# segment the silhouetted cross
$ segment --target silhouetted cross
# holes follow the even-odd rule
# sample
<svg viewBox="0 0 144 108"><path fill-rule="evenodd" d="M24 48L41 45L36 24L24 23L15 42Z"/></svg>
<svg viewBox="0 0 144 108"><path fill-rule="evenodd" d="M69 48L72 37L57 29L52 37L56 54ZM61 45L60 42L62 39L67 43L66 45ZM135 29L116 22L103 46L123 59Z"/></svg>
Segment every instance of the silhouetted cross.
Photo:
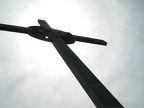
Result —
<svg viewBox="0 0 144 108"><path fill-rule="evenodd" d="M117 100L106 88L95 76L86 66L77 56L66 44L71 44L75 42L76 41L78 41L90 43L101 45L107 45L107 42L103 41L105 40L95 39L79 36L73 35L70 33L54 29L49 26L46 21L42 20L38 20L38 24L39 22L40 26L31 26L27 28L26 27L22 27L14 26L10 25L0 24L0 30L10 31L13 32L24 33L29 34L29 35L38 39L50 42L53 44L63 59L71 70L72 72L79 82L90 98L93 102L97 108L124 108Z"/></svg>

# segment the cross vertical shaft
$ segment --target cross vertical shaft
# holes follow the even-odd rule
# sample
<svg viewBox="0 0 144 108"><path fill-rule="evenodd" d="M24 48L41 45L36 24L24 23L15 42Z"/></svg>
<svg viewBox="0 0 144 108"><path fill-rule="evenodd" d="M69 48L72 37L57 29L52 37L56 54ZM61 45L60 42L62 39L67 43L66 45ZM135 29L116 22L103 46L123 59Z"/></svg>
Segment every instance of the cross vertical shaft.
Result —
<svg viewBox="0 0 144 108"><path fill-rule="evenodd" d="M79 82L90 98L93 102L97 108L124 108L117 100L106 88L95 76L86 66L76 55L63 41L60 36L56 34L44 20L38 20L39 24L45 28L51 30L51 33L49 33L49 37L52 39L52 43L55 47L63 59L71 70L72 72Z"/></svg>

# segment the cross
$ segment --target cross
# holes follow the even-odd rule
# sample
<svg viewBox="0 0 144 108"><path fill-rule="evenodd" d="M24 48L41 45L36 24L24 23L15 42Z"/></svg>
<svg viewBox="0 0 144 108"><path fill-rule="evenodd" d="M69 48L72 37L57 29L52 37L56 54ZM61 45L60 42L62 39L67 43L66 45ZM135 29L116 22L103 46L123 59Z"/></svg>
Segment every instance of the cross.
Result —
<svg viewBox="0 0 144 108"><path fill-rule="evenodd" d="M76 41L86 42L89 43L101 45L108 45L106 44L108 43L103 40L98 39L94 39L86 37L79 36L73 35L70 33L55 29L51 28L45 20L38 20L38 22L40 26L31 26L26 28L26 27L13 26L13 25L0 24L0 30L9 31L13 32L24 33L28 34L33 37L41 40L51 42L54 46L63 59L70 69L76 78L83 88L90 98L97 108L124 108L119 102L108 90L99 80L88 68L77 56L67 45L68 44L72 44Z"/></svg>

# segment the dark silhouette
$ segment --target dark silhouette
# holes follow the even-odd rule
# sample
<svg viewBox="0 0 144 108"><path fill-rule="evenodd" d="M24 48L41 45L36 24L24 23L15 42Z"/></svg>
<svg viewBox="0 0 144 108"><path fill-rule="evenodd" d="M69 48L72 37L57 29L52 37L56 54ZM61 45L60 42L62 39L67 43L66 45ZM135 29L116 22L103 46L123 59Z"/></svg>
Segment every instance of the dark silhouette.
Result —
<svg viewBox="0 0 144 108"><path fill-rule="evenodd" d="M13 32L24 33L29 34L29 35L38 39L50 42L53 41L49 38L46 38L46 36L49 36L50 31L40 26L31 26L27 28L25 27L14 26L12 25L0 24L0 30L9 31ZM103 41L105 40L96 39L85 37L74 35L70 34L72 33L62 31L60 30L53 29L55 33L59 35L63 40L66 44L71 44L75 43L75 41L90 43L94 44L103 45L107 45L107 42Z"/></svg>
<svg viewBox="0 0 144 108"><path fill-rule="evenodd" d="M29 34L29 35L38 39L50 42L52 42L52 43L59 53L70 69L88 95L93 102L97 108L124 108L117 100L107 89L98 79L86 66L76 55L66 44L71 44L75 42L76 41L91 43L101 45L107 45L107 42L103 41L105 40L95 39L79 36L73 35L70 33L54 29L49 26L46 21L42 20L38 20L38 24L39 22L40 26L31 26L27 28L26 27L22 27L14 26L10 25L0 24L0 30L10 31L13 32L24 33Z"/></svg>

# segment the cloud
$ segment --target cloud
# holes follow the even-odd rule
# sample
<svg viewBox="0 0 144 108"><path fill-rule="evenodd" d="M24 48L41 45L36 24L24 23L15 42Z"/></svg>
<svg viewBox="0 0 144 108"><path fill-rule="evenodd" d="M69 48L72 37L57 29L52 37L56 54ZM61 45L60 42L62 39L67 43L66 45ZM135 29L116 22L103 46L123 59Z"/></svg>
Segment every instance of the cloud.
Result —
<svg viewBox="0 0 144 108"><path fill-rule="evenodd" d="M123 107L132 108L134 107L141 108L144 106L143 101L143 93L144 89L143 84L144 83L143 76L143 66L144 62L143 55L144 55L143 48L144 41L143 34L144 34L143 27L143 1L136 1L132 0L122 1L118 0L106 1L92 0L94 1L76 1L73 3L80 3L75 7L80 10L76 13L85 12L82 16L86 16L86 19L81 20L78 24L77 31L73 30L76 33L80 33L85 34L90 37L93 37L103 39L108 42L108 46L104 47L92 45L81 43L76 43L70 46L82 60L102 82L120 102L125 106ZM50 43L44 43L29 37L28 39L26 35L21 35L13 33L9 33L1 32L0 35L0 85L1 88L0 93L0 107L7 108L11 107L12 108L30 108L34 107L39 108L44 107L42 108L49 107L53 108L60 107L81 107L85 108L89 107L94 108L93 104L79 84L70 71L64 62ZM0 6L0 13L3 17L0 18L1 23L7 23L11 24L10 21L14 24L19 23L17 20L18 15L21 20L20 16L24 13L25 14L28 10L34 8L31 6L39 7L39 1L22 1L14 0L13 2L1 1ZM26 18L33 17L33 14L27 14ZM83 22L84 22L84 26L88 25L82 29L81 28ZM53 12L58 13L57 15L61 15L58 10ZM59 26L66 28L66 27L60 25L64 23L59 23ZM73 4L69 10L73 10ZM64 10L70 6L67 6L61 10ZM69 13L69 15L76 15L73 13ZM55 6L53 2L51 7ZM44 2L44 0L42 1L41 6ZM82 18L80 17L77 21L78 21ZM68 24L75 25L75 24L68 23ZM64 7L63 3L60 4ZM41 56L42 54L41 58L37 58Z"/></svg>

